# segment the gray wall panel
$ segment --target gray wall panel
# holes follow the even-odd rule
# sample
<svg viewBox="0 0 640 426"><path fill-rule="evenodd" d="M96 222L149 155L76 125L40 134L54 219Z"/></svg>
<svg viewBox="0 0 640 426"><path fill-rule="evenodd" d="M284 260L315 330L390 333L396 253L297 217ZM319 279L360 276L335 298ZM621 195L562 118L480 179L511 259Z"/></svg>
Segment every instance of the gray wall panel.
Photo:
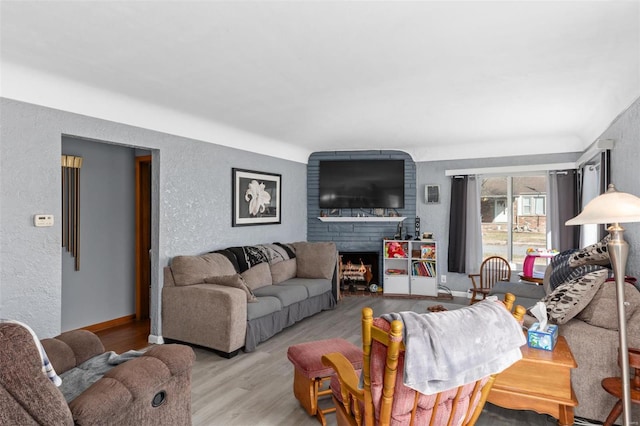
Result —
<svg viewBox="0 0 640 426"><path fill-rule="evenodd" d="M72 138L62 137L62 154L83 157L83 165L80 171L80 271L75 271L75 259L64 248L62 255L62 317L61 330L65 331L135 314L135 152L132 148Z"/></svg>
<svg viewBox="0 0 640 426"><path fill-rule="evenodd" d="M279 241L297 241L306 239L306 164L298 163L162 133L2 98L0 105L2 116L0 155L0 317L15 318L29 323L41 337L49 337L61 332L62 287L61 252L61 231L59 227L37 228L33 227L33 214L52 213L59 222L61 211L60 170L61 140L63 135L145 149L153 152L153 172L154 202L157 207L153 213L153 259L151 299L152 334L160 335L160 291L162 283L162 269L174 255L201 253L228 246ZM231 167L282 174L282 224L242 227L231 227ZM215 143L217 135L211 135L211 141Z"/></svg>

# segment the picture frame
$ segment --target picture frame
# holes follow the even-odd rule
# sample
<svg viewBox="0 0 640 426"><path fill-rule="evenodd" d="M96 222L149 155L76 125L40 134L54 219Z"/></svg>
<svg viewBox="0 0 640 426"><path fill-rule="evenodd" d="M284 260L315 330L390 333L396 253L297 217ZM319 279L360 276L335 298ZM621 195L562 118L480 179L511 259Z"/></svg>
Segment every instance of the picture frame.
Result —
<svg viewBox="0 0 640 426"><path fill-rule="evenodd" d="M436 204L440 202L440 187L441 186L437 185L425 184L424 195L426 204Z"/></svg>
<svg viewBox="0 0 640 426"><path fill-rule="evenodd" d="M258 225L281 224L281 184L282 178L280 174L242 169L232 168L232 227Z"/></svg>

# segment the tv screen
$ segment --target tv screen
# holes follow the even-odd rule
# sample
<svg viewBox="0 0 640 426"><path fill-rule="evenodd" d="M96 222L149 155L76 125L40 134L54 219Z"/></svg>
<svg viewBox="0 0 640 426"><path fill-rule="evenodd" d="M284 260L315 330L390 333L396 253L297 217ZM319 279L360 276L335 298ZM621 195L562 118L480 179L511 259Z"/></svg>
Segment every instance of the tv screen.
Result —
<svg viewBox="0 0 640 426"><path fill-rule="evenodd" d="M352 160L334 161L319 161L319 208L391 208L395 209L404 207L404 160Z"/></svg>

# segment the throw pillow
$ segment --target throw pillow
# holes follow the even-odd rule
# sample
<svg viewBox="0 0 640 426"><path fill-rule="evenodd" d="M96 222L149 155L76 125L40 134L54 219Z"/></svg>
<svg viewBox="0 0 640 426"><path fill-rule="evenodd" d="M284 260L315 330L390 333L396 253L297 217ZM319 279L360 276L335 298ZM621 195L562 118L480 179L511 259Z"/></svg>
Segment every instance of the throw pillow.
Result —
<svg viewBox="0 0 640 426"><path fill-rule="evenodd" d="M569 266L573 268L584 265L610 265L610 259L607 245L610 239L608 234L603 240L577 251L570 256L569 261Z"/></svg>
<svg viewBox="0 0 640 426"><path fill-rule="evenodd" d="M589 304L576 317L591 325L612 330L618 330L617 302L616 295L616 286L614 281L609 282L605 282L599 289ZM627 322L640 307L640 292L631 284L625 284L625 315Z"/></svg>
<svg viewBox="0 0 640 426"><path fill-rule="evenodd" d="M569 259L576 249L569 249L558 254L551 259L550 265L547 269L549 272L549 288L545 289L548 293L553 290L559 285L567 281L568 276L571 272L571 268L569 265Z"/></svg>
<svg viewBox="0 0 640 426"><path fill-rule="evenodd" d="M205 282L205 278L213 276L234 275L236 271L232 263L223 255L215 253L211 253L200 256L177 256L172 259L171 266L171 271L173 275L176 286L182 286L196 284Z"/></svg>
<svg viewBox="0 0 640 426"><path fill-rule="evenodd" d="M557 287L553 292L542 299L546 306L548 315L550 322L557 324L564 324L574 317L591 301L598 289L608 276L608 269L603 269L597 271L588 273L578 278L573 279Z"/></svg>
<svg viewBox="0 0 640 426"><path fill-rule="evenodd" d="M297 269L296 276L302 278L319 278L332 279L337 265L337 252L335 242L297 242L292 244L295 248L297 261Z"/></svg>
<svg viewBox="0 0 640 426"><path fill-rule="evenodd" d="M267 286L272 284L272 278L270 268L268 263L260 263L252 267L241 273L241 275L244 279L247 285L251 290L255 290L261 287Z"/></svg>
<svg viewBox="0 0 640 426"><path fill-rule="evenodd" d="M273 284L277 284L292 278L296 277L297 268L296 265L297 263L295 258L276 263L271 265L271 270L272 280Z"/></svg>
<svg viewBox="0 0 640 426"><path fill-rule="evenodd" d="M251 303L258 302L257 298L246 284L242 276L238 274L233 275L217 276L207 277L205 280L206 283L215 284L237 288L242 290L246 293L247 301Z"/></svg>

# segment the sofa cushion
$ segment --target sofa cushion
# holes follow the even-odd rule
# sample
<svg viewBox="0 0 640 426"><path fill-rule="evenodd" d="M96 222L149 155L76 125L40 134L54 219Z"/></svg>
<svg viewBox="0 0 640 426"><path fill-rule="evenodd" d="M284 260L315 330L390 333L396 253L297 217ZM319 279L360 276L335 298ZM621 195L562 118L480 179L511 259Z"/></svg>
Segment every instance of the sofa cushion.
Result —
<svg viewBox="0 0 640 426"><path fill-rule="evenodd" d="M297 267L297 262L295 258L286 260L270 265L271 274L272 278L272 283L277 284L290 279L296 277Z"/></svg>
<svg viewBox="0 0 640 426"><path fill-rule="evenodd" d="M618 330L617 302L616 295L616 286L614 281L606 281L598 290L591 301L577 316L577 318L591 325L612 330ZM625 315L628 322L636 311L640 309L640 292L632 285L627 283L625 286Z"/></svg>
<svg viewBox="0 0 640 426"><path fill-rule="evenodd" d="M610 259L607 245L610 239L610 235L608 235L600 241L579 250L571 254L568 262L570 267L576 267L584 265L610 265Z"/></svg>
<svg viewBox="0 0 640 426"><path fill-rule="evenodd" d="M247 298L247 302L254 303L258 301L250 288L246 284L243 277L239 274L233 274L235 275L214 276L205 278L205 282L208 283L215 284L232 287L240 289L244 291Z"/></svg>
<svg viewBox="0 0 640 426"><path fill-rule="evenodd" d="M247 286L252 290L255 290L264 286L268 286L272 284L272 278L270 268L268 263L260 263L248 269L241 274L245 281Z"/></svg>
<svg viewBox="0 0 640 426"><path fill-rule="evenodd" d="M258 300L257 303L247 304L247 319L248 321L268 315L274 312L280 311L282 308L282 304L277 297L267 296L262 297L257 297Z"/></svg>
<svg viewBox="0 0 640 426"><path fill-rule="evenodd" d="M297 277L288 280L277 285L280 286L288 286L292 285L297 286L302 286L307 289L308 297L312 297L317 296L332 290L332 285L331 280L323 279L297 278Z"/></svg>
<svg viewBox="0 0 640 426"><path fill-rule="evenodd" d="M215 253L210 253L199 256L177 256L172 259L171 265L171 269L176 286L183 286L204 283L206 278L214 276L234 275L236 271L233 265L225 256Z"/></svg>
<svg viewBox="0 0 640 426"><path fill-rule="evenodd" d="M517 283L511 282L499 282L501 281L495 283L490 293L491 295L511 293L516 296L516 304L518 301L518 297L537 299L542 299L545 295L543 287L534 283L522 282Z"/></svg>
<svg viewBox="0 0 640 426"><path fill-rule="evenodd" d="M254 294L259 297L270 296L277 297L282 302L282 306L286 307L294 303L308 299L307 293L308 294L306 287L302 286L290 285L286 286L282 285L268 285L254 290Z"/></svg>
<svg viewBox="0 0 640 426"><path fill-rule="evenodd" d="M592 299L603 282L604 283L608 276L608 269L604 269L586 274L581 277L571 280L557 287L553 292L541 300L546 306L548 316L551 322L558 324L564 324L578 314Z"/></svg>
<svg viewBox="0 0 640 426"><path fill-rule="evenodd" d="M298 242L291 244L296 248L297 268L296 276L302 278L319 278L332 279L337 263L337 255L335 242Z"/></svg>

